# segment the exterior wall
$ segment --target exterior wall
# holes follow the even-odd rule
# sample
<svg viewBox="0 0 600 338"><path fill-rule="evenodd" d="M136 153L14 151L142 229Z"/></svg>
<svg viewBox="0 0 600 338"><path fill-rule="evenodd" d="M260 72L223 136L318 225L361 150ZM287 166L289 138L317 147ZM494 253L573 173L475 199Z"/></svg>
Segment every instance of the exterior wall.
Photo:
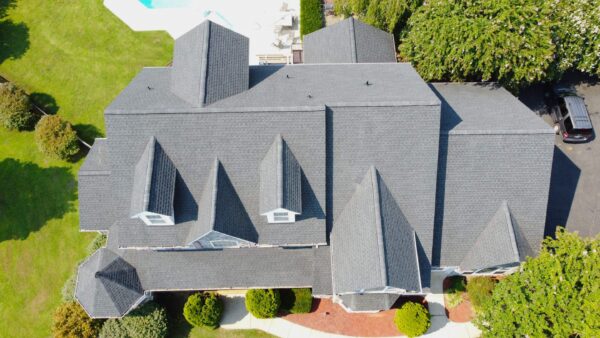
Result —
<svg viewBox="0 0 600 338"><path fill-rule="evenodd" d="M346 310L353 312L372 312L390 309L400 296L400 294L388 293L357 293L351 294L342 295L337 297L342 303Z"/></svg>

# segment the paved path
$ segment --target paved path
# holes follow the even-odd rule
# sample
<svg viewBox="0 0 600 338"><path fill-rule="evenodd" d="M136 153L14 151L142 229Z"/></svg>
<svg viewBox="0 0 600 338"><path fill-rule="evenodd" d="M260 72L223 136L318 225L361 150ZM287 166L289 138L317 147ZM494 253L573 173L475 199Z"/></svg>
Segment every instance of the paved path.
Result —
<svg viewBox="0 0 600 338"><path fill-rule="evenodd" d="M281 318L267 319L258 319L252 316L246 311L244 303L244 298L239 296L233 296L224 298L225 310L221 324L221 327L225 329L257 329L284 338L293 338L297 337L310 338L328 338L349 337L345 336L323 332L304 327ZM439 338L474 338L480 335L479 331L472 323L459 323L449 322L445 312L442 290L442 284L445 277L450 274L450 270L444 271L436 271L432 272L432 293L427 295L426 300L428 301L430 312L432 316L431 320L432 324L428 332L422 337Z"/></svg>

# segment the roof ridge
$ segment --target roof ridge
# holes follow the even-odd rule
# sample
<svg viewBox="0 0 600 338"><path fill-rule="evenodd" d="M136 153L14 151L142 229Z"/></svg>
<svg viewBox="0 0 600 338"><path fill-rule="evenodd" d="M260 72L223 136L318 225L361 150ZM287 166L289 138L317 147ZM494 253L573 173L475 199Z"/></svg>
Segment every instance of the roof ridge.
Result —
<svg viewBox="0 0 600 338"><path fill-rule="evenodd" d="M373 196L373 200L375 215L376 233L379 244L378 246L379 262L381 270L381 274L383 285L387 285L388 281L387 274L387 267L386 267L384 242L382 224L382 220L380 199L379 182L377 175L377 169L372 165L369 169L369 174L371 177L371 184Z"/></svg>
<svg viewBox="0 0 600 338"><path fill-rule="evenodd" d="M210 36L212 23L210 20L206 20L207 22L207 27L205 30L204 35L202 53L203 51L204 55L202 55L200 69L200 79L202 82L202 84L201 95L202 93L201 102L202 105L206 104L207 88L208 67L208 63L210 43Z"/></svg>
<svg viewBox="0 0 600 338"><path fill-rule="evenodd" d="M284 186L283 181L283 154L284 148L282 136L279 132L276 137L276 181L277 179L276 188L276 197L278 205L281 206L283 205L283 190Z"/></svg>
<svg viewBox="0 0 600 338"><path fill-rule="evenodd" d="M354 22L354 18L350 16L349 20L350 28L350 39L351 55L351 59L352 63L356 63L358 58L357 59L356 39L356 35Z"/></svg>
<svg viewBox="0 0 600 338"><path fill-rule="evenodd" d="M520 260L520 255L516 241L516 239L514 231L514 224L513 224L511 215L510 210L508 207L508 202L504 199L502 206L503 207L506 219L512 248L514 253L517 260Z"/></svg>
<svg viewBox="0 0 600 338"><path fill-rule="evenodd" d="M209 223L213 231L215 226L216 220L217 197L218 191L219 172L220 162L218 157L216 157L213 166L213 177L210 178L213 180L213 187L211 195L210 219Z"/></svg>
<svg viewBox="0 0 600 338"><path fill-rule="evenodd" d="M149 151L148 158L148 164L146 170L146 180L144 188L143 207L145 209L147 209L149 204L149 199L152 182L153 169L155 156L156 146L156 138L152 135L147 146L147 151Z"/></svg>

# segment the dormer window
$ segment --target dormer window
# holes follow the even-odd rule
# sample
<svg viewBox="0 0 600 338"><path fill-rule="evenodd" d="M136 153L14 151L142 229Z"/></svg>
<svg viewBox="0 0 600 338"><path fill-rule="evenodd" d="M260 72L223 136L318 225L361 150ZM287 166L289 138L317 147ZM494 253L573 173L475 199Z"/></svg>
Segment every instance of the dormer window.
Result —
<svg viewBox="0 0 600 338"><path fill-rule="evenodd" d="M140 219L142 219L146 225L173 225L174 223L172 219L168 216L161 215L157 214L145 214L140 215Z"/></svg>
<svg viewBox="0 0 600 338"><path fill-rule="evenodd" d="M176 168L164 150L153 136L151 137L140 159L135 167L130 216L133 218L139 218L147 225L152 225L161 226L174 224L174 198L176 175Z"/></svg>
<svg viewBox="0 0 600 338"><path fill-rule="evenodd" d="M300 166L288 145L283 139L281 135L277 135L274 141L263 160L260 167L261 178L260 185L260 214L267 217L268 223L291 223L295 222L295 216L302 213L302 194L301 179L302 175Z"/></svg>

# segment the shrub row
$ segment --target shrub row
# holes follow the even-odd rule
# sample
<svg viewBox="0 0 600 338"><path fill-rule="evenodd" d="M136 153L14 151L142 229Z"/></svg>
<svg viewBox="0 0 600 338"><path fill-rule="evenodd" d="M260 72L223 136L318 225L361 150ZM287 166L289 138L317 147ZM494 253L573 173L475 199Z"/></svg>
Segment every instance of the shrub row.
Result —
<svg viewBox="0 0 600 338"><path fill-rule="evenodd" d="M311 33L322 28L323 22L323 14L321 6L321 0L300 0L300 32L301 36Z"/></svg>
<svg viewBox="0 0 600 338"><path fill-rule="evenodd" d="M2 83L0 86L0 123L6 128L10 130L21 130L30 129L35 123L35 137L36 143L40 151L46 155L52 158L67 160L79 152L79 145L76 133L69 122L62 120L59 116L53 115L47 115L43 117L36 123L38 116L32 112L32 104L29 96L22 90L10 83Z"/></svg>

